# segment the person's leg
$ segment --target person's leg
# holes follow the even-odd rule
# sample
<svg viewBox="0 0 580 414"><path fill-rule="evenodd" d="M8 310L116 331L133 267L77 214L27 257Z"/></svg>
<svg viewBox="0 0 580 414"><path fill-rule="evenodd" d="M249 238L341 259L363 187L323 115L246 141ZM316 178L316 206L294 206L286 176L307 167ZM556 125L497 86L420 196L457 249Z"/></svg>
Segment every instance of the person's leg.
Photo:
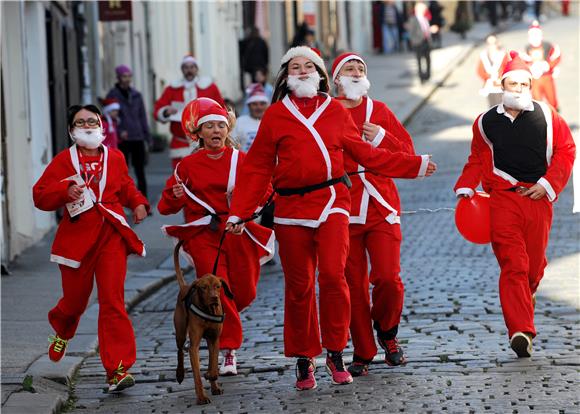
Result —
<svg viewBox="0 0 580 414"><path fill-rule="evenodd" d="M426 42L424 44L424 54L426 61L426 65L425 80L429 80L431 76L431 59L430 57L431 49L430 45Z"/></svg>
<svg viewBox="0 0 580 414"><path fill-rule="evenodd" d="M130 164L131 158L131 149L129 141L122 141L118 143L118 149L123 153L128 169Z"/></svg>
<svg viewBox="0 0 580 414"><path fill-rule="evenodd" d="M383 53L387 54L390 53L390 48L391 46L389 36L389 32L388 25L387 25L383 23L382 26L382 31L383 49Z"/></svg>
<svg viewBox="0 0 580 414"><path fill-rule="evenodd" d="M282 225L277 224L274 229L279 245L279 251L285 282L284 342L284 352L287 357L303 357L314 358L322 352L318 322L315 287L316 253L314 239L315 229L300 226Z"/></svg>
<svg viewBox="0 0 580 414"><path fill-rule="evenodd" d="M529 274L528 276L530 290L533 296L537 290L544 273L545 267L547 266L546 251L551 227L553 210L552 203L545 197L541 200L529 200L529 207L527 210L526 224L524 234L527 252L529 259Z"/></svg>
<svg viewBox="0 0 580 414"><path fill-rule="evenodd" d="M98 332L100 357L109 378L113 377L115 371L120 370L124 372L128 371L134 363L136 358L136 347L133 326L125 308L124 294L127 265L127 247L121 235L110 225L105 223L106 230L100 233L103 242L97 252L98 256L95 271L98 294L99 309Z"/></svg>
<svg viewBox="0 0 580 414"><path fill-rule="evenodd" d="M355 359L367 363L371 361L377 352L371 318L371 310L369 290L369 279L367 271L367 255L365 245L366 225L356 224L349 225L350 237L350 243L349 254L345 269L345 274L349 289L351 301L351 314L350 331L353 344Z"/></svg>
<svg viewBox="0 0 580 414"><path fill-rule="evenodd" d="M418 75L421 82L425 81L424 80L424 76L422 66L422 53L421 46L416 46L415 48L415 52L418 68Z"/></svg>
<svg viewBox="0 0 580 414"><path fill-rule="evenodd" d="M399 34L398 27L395 25L390 25L389 28L390 35L392 42L392 52L396 52L399 51Z"/></svg>
<svg viewBox="0 0 580 414"><path fill-rule="evenodd" d="M140 192L147 198L147 185L145 172L146 156L146 146L144 141L131 141L132 149L132 162L137 180L137 186Z"/></svg>

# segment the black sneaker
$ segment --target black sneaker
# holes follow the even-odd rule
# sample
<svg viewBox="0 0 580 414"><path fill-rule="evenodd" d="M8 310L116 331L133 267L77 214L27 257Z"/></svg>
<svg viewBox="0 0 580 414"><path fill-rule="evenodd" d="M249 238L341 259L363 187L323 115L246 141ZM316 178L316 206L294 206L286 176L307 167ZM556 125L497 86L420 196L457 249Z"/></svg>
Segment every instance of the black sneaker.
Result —
<svg viewBox="0 0 580 414"><path fill-rule="evenodd" d="M385 352L385 362L390 366L394 366L405 365L407 361L402 348L399 344L396 337L392 339L378 339L379 344Z"/></svg>
<svg viewBox="0 0 580 414"><path fill-rule="evenodd" d="M369 372L368 370L369 366L369 365L363 362L353 361L349 367L348 368L348 372L354 377L367 376Z"/></svg>

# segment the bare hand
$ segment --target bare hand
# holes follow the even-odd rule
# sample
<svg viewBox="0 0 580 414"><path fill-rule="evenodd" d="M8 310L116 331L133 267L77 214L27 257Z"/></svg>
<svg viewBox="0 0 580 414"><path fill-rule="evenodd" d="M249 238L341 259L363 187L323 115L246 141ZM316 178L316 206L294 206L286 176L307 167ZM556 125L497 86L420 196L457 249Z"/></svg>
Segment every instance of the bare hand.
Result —
<svg viewBox="0 0 580 414"><path fill-rule="evenodd" d="M84 185L75 185L77 184L69 186L68 190L68 194L69 200L73 200L74 201L78 200L83 196L84 190L86 186Z"/></svg>
<svg viewBox="0 0 580 414"><path fill-rule="evenodd" d="M179 198L183 197L184 193L183 185L179 183L178 184L174 184L172 188L173 194L175 198Z"/></svg>
<svg viewBox="0 0 580 414"><path fill-rule="evenodd" d="M363 125L363 134L366 140L369 141L373 141L376 137L380 131L380 126L373 124L369 122L365 122Z"/></svg>
<svg viewBox="0 0 580 414"><path fill-rule="evenodd" d="M547 195L547 191L542 185L538 184L535 184L527 190L526 191L521 193L522 196L527 196L534 200L538 200L542 198Z"/></svg>
<svg viewBox="0 0 580 414"><path fill-rule="evenodd" d="M169 107L164 110L164 115L167 117L177 113L179 111L175 108L173 107Z"/></svg>
<svg viewBox="0 0 580 414"><path fill-rule="evenodd" d="M231 233L235 235L241 235L245 226L245 223L237 224L233 224L235 223L228 222L225 227L225 231Z"/></svg>
<svg viewBox="0 0 580 414"><path fill-rule="evenodd" d="M425 175L427 177L433 175L437 169L437 164L430 160L429 160L427 168Z"/></svg>
<svg viewBox="0 0 580 414"><path fill-rule="evenodd" d="M470 198L469 194L464 193L462 194L458 194L457 196L458 200L460 198Z"/></svg>
<svg viewBox="0 0 580 414"><path fill-rule="evenodd" d="M133 219L135 224L138 224L144 220L147 216L147 211L144 205L142 204L136 207L133 212Z"/></svg>

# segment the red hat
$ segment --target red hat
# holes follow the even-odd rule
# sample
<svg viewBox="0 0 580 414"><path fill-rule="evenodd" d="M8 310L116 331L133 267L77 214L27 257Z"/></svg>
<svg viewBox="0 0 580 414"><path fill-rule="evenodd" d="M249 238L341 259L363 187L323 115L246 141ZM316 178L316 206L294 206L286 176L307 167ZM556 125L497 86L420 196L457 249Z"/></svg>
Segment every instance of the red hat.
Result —
<svg viewBox="0 0 580 414"><path fill-rule="evenodd" d="M103 113L108 113L115 110L120 110L120 102L115 98L107 98L102 101L103 111Z"/></svg>
<svg viewBox="0 0 580 414"><path fill-rule="evenodd" d="M321 56L321 52L316 48L312 48L307 46L298 46L296 47L290 48L282 58L281 61L281 65L285 64L295 57L301 56L306 58L310 60L321 70L326 74L326 69L323 60Z"/></svg>
<svg viewBox="0 0 580 414"><path fill-rule="evenodd" d="M214 100L209 98L202 97L194 100L187 104L183 111L181 124L186 135L191 139L195 141L197 137L192 131L196 130L204 123L210 121L220 121L228 123L228 113L221 105Z"/></svg>
<svg viewBox="0 0 580 414"><path fill-rule="evenodd" d="M365 74L367 71L367 66L365 61L360 56L356 54L351 52L347 52L340 55L334 60L332 67L332 79L335 80L344 64L351 60L356 60L362 62L365 68Z"/></svg>
<svg viewBox="0 0 580 414"><path fill-rule="evenodd" d="M509 76L510 77L514 77L525 78L530 80L532 79L532 75L527 64L519 57L518 52L512 50L509 53L511 60L508 61L504 68L501 79L502 80Z"/></svg>
<svg viewBox="0 0 580 414"><path fill-rule="evenodd" d="M245 104L249 104L255 102L262 102L269 103L269 100L266 94L262 85L258 83L250 85L247 90L248 97Z"/></svg>

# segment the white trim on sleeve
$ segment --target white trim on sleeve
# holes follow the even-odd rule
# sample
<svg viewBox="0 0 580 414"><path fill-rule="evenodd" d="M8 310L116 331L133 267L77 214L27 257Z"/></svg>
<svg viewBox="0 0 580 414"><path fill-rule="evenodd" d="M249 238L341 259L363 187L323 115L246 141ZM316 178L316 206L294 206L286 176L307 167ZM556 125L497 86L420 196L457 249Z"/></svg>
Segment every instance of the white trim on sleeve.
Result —
<svg viewBox="0 0 580 414"><path fill-rule="evenodd" d="M551 202L555 201L556 197L556 193L551 185L548 180L543 177L541 177L536 183L540 185L546 189L547 193L548 200Z"/></svg>
<svg viewBox="0 0 580 414"><path fill-rule="evenodd" d="M455 196L468 195L470 198L473 197L475 193L473 189L465 187L460 187L462 188L458 188L455 193L457 195Z"/></svg>

